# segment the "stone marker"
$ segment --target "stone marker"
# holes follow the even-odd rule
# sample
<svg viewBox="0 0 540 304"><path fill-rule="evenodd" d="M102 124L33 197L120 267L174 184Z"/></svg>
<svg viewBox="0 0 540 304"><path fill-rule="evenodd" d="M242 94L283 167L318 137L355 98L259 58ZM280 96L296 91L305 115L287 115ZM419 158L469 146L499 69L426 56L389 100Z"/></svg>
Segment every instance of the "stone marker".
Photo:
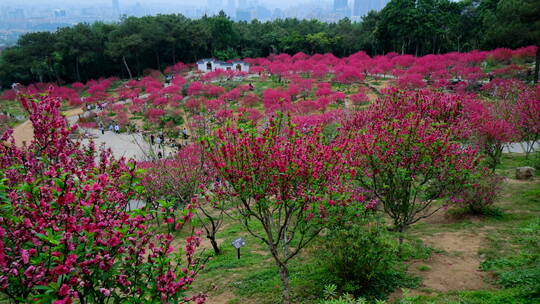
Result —
<svg viewBox="0 0 540 304"><path fill-rule="evenodd" d="M535 174L535 168L529 167L517 167L516 170L516 179L521 180L527 180L532 178Z"/></svg>

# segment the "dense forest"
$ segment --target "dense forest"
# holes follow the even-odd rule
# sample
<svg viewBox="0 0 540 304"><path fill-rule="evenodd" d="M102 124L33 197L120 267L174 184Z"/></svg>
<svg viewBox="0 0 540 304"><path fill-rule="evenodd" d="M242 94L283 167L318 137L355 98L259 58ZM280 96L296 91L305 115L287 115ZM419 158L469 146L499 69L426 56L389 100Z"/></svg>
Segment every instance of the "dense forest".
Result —
<svg viewBox="0 0 540 304"><path fill-rule="evenodd" d="M78 24L72 27L61 28L54 32L41 32L29 33L21 37L16 45L3 51L0 55L0 86L7 87L12 83L85 81L89 79L111 76L132 77L142 75L146 69L161 69L178 61L191 62L207 57L226 59L267 56L273 53L331 53L337 56L347 56L362 49L372 56L393 52L420 55L503 47L518 47L528 45L540 45L540 0L465 0L457 2L446 0L392 0L379 12L371 11L359 23L344 19L336 23L326 23L315 20L284 19L267 22L235 22L223 13L198 19L190 19L180 15L163 15L140 17L127 17L114 24L97 23L91 24Z"/></svg>

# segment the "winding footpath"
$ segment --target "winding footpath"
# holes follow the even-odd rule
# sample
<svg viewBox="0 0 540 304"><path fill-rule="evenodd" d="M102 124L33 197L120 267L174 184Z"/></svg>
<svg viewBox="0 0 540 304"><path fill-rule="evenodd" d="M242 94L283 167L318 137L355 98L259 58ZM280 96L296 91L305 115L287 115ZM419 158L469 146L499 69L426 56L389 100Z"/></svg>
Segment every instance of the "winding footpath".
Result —
<svg viewBox="0 0 540 304"><path fill-rule="evenodd" d="M175 152L172 148L166 147L151 146L143 137L141 133L136 133L132 134L122 133L118 134L110 131L106 131L103 135L99 130L79 127L80 132L86 135L81 138L81 143L88 144L92 139L97 148L103 144L106 148L110 148L115 157L121 157L132 158L141 161L150 159L152 153L155 155L161 150L165 157ZM14 136L17 147L22 147L24 142L29 143L33 137L33 130L31 122L28 120L14 128ZM85 113L81 107L63 112L71 125L77 123L79 115Z"/></svg>

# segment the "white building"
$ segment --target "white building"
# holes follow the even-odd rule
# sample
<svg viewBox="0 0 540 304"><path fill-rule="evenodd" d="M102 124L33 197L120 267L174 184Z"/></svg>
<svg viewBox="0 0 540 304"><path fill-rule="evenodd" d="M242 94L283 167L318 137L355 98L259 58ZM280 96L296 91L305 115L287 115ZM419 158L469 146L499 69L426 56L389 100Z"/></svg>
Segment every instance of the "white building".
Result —
<svg viewBox="0 0 540 304"><path fill-rule="evenodd" d="M224 70L232 70L240 72L249 72L250 65L243 61L234 61L230 63L214 59L201 59L196 63L199 71L203 72L207 72L214 71L219 69Z"/></svg>

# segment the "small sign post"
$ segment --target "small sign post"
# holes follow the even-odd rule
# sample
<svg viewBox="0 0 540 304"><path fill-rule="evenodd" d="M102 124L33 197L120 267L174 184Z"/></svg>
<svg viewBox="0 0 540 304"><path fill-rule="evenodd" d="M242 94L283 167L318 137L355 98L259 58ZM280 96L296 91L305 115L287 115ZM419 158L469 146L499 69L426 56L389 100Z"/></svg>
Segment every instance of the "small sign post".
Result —
<svg viewBox="0 0 540 304"><path fill-rule="evenodd" d="M235 239L232 243L232 244L237 250L237 256L239 260L240 258L240 248L244 246L246 244L243 238L241 237L237 239Z"/></svg>

